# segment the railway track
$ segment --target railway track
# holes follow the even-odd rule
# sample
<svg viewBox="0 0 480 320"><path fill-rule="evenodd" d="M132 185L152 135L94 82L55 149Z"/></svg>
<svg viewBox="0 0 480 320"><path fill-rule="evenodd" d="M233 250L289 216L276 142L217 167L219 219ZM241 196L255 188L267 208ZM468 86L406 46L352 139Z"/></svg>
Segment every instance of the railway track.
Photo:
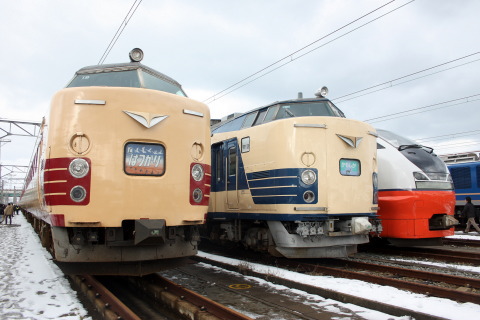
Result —
<svg viewBox="0 0 480 320"><path fill-rule="evenodd" d="M480 247L480 238L479 236L479 240L474 240L460 239L456 239L446 238L442 240L444 245L466 246L469 247Z"/></svg>
<svg viewBox="0 0 480 320"><path fill-rule="evenodd" d="M291 260L265 257L246 252L249 261L260 263L295 271L301 270L302 272L361 280L382 285L386 285L418 293L450 299L461 302L469 302L480 304L480 279L446 274L442 272L428 272L405 267L356 261L351 259L319 259L314 262L302 260ZM393 249L386 254L399 254L417 257L421 256L445 261L478 263L478 254L456 252L455 254L447 250L438 250L428 249L429 252L415 249L411 251ZM382 249L381 254L387 253Z"/></svg>
<svg viewBox="0 0 480 320"><path fill-rule="evenodd" d="M448 249L444 249L423 247L402 248L390 247L384 247L382 248L378 247L374 248L370 247L366 252L371 252L390 256L393 255L407 257L422 258L429 259L446 262L460 263L464 264L465 263L476 265L480 265L480 252L468 252Z"/></svg>
<svg viewBox="0 0 480 320"><path fill-rule="evenodd" d="M192 291L156 274L142 277L109 277L105 276L97 278L89 276L70 276L74 284L85 296L98 316L94 317L109 320L173 319L178 318L196 320L206 319L211 320L251 320L251 318ZM139 299L134 295L142 290L149 299ZM116 294L106 287L116 286ZM118 291L122 291L121 298L117 297ZM124 303L125 299L131 303L128 307L128 302Z"/></svg>

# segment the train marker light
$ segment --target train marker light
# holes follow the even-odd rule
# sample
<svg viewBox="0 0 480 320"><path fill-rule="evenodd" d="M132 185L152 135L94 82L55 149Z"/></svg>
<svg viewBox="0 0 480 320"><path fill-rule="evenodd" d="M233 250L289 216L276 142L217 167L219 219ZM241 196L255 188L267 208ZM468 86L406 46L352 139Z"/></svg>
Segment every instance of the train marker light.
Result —
<svg viewBox="0 0 480 320"><path fill-rule="evenodd" d="M203 191L202 193L201 189L197 188L193 191L192 197L193 199L196 203L200 203L202 201L203 197Z"/></svg>
<svg viewBox="0 0 480 320"><path fill-rule="evenodd" d="M143 59L144 55L143 51L142 50L138 48L135 48L130 51L129 55L131 62L139 62Z"/></svg>
<svg viewBox="0 0 480 320"><path fill-rule="evenodd" d="M315 194L311 191L310 190L306 191L303 195L303 198L306 203L312 203L315 199Z"/></svg>
<svg viewBox="0 0 480 320"><path fill-rule="evenodd" d="M76 202L80 202L84 200L86 197L87 193L85 189L81 186L76 186L71 189L70 194L71 199Z"/></svg>

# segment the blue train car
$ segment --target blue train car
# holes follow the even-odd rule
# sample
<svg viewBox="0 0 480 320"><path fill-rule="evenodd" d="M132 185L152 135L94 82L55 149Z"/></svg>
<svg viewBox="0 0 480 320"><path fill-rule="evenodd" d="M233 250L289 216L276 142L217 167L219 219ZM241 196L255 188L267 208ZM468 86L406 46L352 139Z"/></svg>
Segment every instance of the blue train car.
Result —
<svg viewBox="0 0 480 320"><path fill-rule="evenodd" d="M448 156L444 161L446 162L452 177L455 189L456 197L456 207L455 205L456 217L462 211L465 204L465 197L470 196L473 203L477 209L477 215L480 208L480 160L476 154L470 154L470 156L466 156L460 157L459 155L453 156ZM459 216L462 225L465 221Z"/></svg>

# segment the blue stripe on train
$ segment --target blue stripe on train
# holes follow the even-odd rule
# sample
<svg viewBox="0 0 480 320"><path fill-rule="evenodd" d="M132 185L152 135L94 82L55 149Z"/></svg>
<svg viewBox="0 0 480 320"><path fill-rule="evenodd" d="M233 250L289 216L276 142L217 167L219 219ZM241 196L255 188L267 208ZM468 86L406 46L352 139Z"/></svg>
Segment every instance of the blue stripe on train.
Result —
<svg viewBox="0 0 480 320"><path fill-rule="evenodd" d="M303 197L304 192L308 190L312 191L315 196L315 200L309 204L314 204L318 203L318 180L311 185L305 185L301 180L300 175L304 169L298 168L283 168L281 169L268 170L249 173L247 175L247 180L253 200L255 204L304 204L306 203ZM317 169L309 169L315 172L318 178L318 173Z"/></svg>

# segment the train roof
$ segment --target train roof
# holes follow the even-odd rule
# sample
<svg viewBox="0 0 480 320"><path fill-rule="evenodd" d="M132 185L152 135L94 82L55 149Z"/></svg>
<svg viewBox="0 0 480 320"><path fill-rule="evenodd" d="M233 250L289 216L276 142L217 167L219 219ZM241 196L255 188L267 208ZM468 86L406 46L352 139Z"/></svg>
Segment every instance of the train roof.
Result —
<svg viewBox="0 0 480 320"><path fill-rule="evenodd" d="M147 66L139 62L130 62L128 63L106 64L88 66L84 67L77 71L75 75L89 74L102 73L125 71L135 70L139 69L179 87L182 87L177 81L170 77Z"/></svg>
<svg viewBox="0 0 480 320"><path fill-rule="evenodd" d="M295 104L299 103L318 102L328 102L334 105L328 98L322 97L316 97L314 98L301 98L285 100L277 101L248 111L244 113L234 113L229 115L224 118L219 122L217 122L210 127L212 131L223 125L250 113L258 112L259 110L269 108L269 107L281 104ZM344 116L342 111L335 106L341 113Z"/></svg>
<svg viewBox="0 0 480 320"><path fill-rule="evenodd" d="M106 64L93 65L84 67L78 70L69 82L66 87L101 86L124 87L137 87L157 90L175 94L186 97L187 96L178 82L172 78L147 66L140 63L144 55L142 50L138 48L134 48L129 54L130 62L126 63ZM133 74L136 70L136 75Z"/></svg>

